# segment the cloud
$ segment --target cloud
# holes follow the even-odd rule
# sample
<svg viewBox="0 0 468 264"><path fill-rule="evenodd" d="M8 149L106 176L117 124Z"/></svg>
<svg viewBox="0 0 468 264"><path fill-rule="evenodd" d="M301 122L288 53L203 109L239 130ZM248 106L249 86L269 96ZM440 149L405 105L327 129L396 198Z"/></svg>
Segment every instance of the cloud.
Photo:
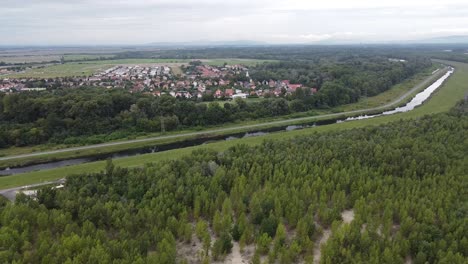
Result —
<svg viewBox="0 0 468 264"><path fill-rule="evenodd" d="M464 0L446 0L442 2L434 0L395 0L391 1L357 0L353 1L343 0L311 1L307 0L234 0L114 0L76 0L72 1L52 0L2 0L2 7L0 11L0 45L13 44L140 44L163 41L196 41L201 39L220 40L248 39L278 43L306 43L327 40L354 40L363 41L412 39L422 36L434 36L442 34L468 33L462 30L468 28L468 3Z"/></svg>

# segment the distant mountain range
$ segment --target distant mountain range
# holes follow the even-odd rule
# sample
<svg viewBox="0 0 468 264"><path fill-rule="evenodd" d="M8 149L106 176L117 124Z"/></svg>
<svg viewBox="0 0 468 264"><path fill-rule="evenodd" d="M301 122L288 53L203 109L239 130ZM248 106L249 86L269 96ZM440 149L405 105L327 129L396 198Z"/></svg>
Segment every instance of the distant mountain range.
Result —
<svg viewBox="0 0 468 264"><path fill-rule="evenodd" d="M456 35L452 36L448 36L431 38L411 41L411 42L415 43L428 44L468 44L468 36L464 35Z"/></svg>
<svg viewBox="0 0 468 264"><path fill-rule="evenodd" d="M330 39L311 43L309 44L316 45L345 45L368 44L425 44L468 44L468 36L462 35L458 35L456 36L450 36L438 37L422 39L411 40L391 41L377 41L379 40L371 41L344 40L336 39Z"/></svg>
<svg viewBox="0 0 468 264"><path fill-rule="evenodd" d="M202 41L182 42L155 42L146 44L146 46L150 46L169 47L169 46L174 47L200 46L259 46L270 45L266 42L258 41L245 40L229 41L214 41L200 40Z"/></svg>
<svg viewBox="0 0 468 264"><path fill-rule="evenodd" d="M468 35L455 35L453 36L447 36L413 40L391 41L368 41L331 39L313 42L296 44L299 45L344 45L371 44L468 44ZM225 41L219 41L199 40L201 41L179 42L155 42L146 44L143 46L164 47L185 47L210 46L214 47L219 46L229 46L233 47L254 46L288 45L288 43L278 44L274 44L262 41L245 40Z"/></svg>

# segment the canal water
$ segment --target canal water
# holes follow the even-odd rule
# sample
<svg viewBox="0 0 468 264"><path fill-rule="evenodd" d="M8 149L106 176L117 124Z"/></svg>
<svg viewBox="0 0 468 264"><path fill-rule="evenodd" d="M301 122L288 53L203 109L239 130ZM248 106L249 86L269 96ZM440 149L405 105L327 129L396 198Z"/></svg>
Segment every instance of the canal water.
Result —
<svg viewBox="0 0 468 264"><path fill-rule="evenodd" d="M219 141L261 136L274 132L283 131L289 131L311 127L326 125L335 123L337 119L333 119L329 120L318 121L306 123L299 125L295 125L275 127L247 132L230 134L219 136L212 136L187 140L178 142L128 150L106 154L96 155L96 156L56 161L20 167L8 168L0 170L0 176L4 176L36 171L63 167L73 165L108 159L109 158L113 159L140 155L144 154L160 152L175 149L207 144Z"/></svg>
<svg viewBox="0 0 468 264"><path fill-rule="evenodd" d="M241 133L237 133L225 135L192 139L179 142L172 143L136 149L122 151L108 154L104 154L90 157L71 159L59 161L55 161L39 164L13 168L7 168L0 171L0 176L12 175L22 173L57 168L112 158L113 159L133 156L170 150L205 144L223 140L229 140L266 135L269 133L281 131L289 131L306 128L344 122L369 118L385 115L389 115L397 113L410 111L421 104L430 97L433 92L442 85L445 80L453 73L454 69L450 68L448 72L434 83L418 94L405 106L396 108L390 111L386 111L382 113L374 115L367 115L352 117L345 119L335 119L312 122L296 125L282 126Z"/></svg>
<svg viewBox="0 0 468 264"><path fill-rule="evenodd" d="M380 116L389 115L406 112L410 111L424 103L432 94L432 93L436 91L454 71L454 69L450 68L445 75L440 78L431 85L419 93L409 102L404 106L395 108L395 109L378 114L372 115L365 115L354 117L349 117L344 121L351 121L355 120L366 119Z"/></svg>

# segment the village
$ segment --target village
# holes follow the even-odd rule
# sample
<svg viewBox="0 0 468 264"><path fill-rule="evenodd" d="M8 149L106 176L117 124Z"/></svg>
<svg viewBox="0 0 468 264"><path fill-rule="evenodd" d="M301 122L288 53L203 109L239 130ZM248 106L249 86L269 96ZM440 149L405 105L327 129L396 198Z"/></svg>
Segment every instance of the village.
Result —
<svg viewBox="0 0 468 264"><path fill-rule="evenodd" d="M215 66L202 64L199 60L179 67L175 73L174 66L162 65L117 65L88 77L37 78L9 78L5 76L0 81L0 92L9 93L35 91L60 88L103 87L109 89L125 89L132 93L140 93L151 94L155 96L168 95L179 98L207 100L218 99L229 99L253 97L279 97L294 93L297 88L307 89L310 94L316 93L317 89L304 87L300 84L294 84L287 80L254 80L250 77L248 67L241 65L229 65Z"/></svg>

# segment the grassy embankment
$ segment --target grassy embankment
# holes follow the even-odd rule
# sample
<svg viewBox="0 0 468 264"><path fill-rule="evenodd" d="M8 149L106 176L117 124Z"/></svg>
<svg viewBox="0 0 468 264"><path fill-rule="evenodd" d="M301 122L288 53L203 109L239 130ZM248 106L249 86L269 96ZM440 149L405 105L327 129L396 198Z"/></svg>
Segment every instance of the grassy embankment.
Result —
<svg viewBox="0 0 468 264"><path fill-rule="evenodd" d="M243 121L222 125L203 128L204 130L226 128L250 125L266 122L285 120L296 117L306 117L311 119L307 121L317 121L331 118L329 117L313 117L318 115L338 113L351 110L371 108L384 105L398 98L404 94L411 88L418 84L429 76L435 68L432 68L402 83L395 86L389 90L376 96L364 99L356 103L347 105L334 109L315 111L307 113L295 113L295 114L278 118L269 118L258 120ZM196 136L187 136L170 139L157 139L149 141L112 146L83 150L77 150L68 152L42 155L38 156L0 161L0 167L9 167L20 166L33 163L41 163L56 160L88 156L92 156L120 151L124 150L141 148L147 146L161 145L200 137L200 135ZM10 156L45 151L67 147L63 145L49 146L51 145L40 145L38 146L30 147L12 148L0 150L0 156ZM266 125L249 129L244 128L222 132L213 133L209 133L210 136L255 130L262 128L274 127L280 125L274 125ZM170 135L189 133L197 130L188 130L173 132ZM306 122L302 120L300 121L290 121L281 125L296 124ZM159 132L138 138L162 136ZM433 80L438 79L444 72L439 72L441 73L433 77ZM412 97L408 95L407 100L403 101L399 104L403 104ZM120 141L129 139L130 138L120 140ZM138 139L136 137L131 139Z"/></svg>
<svg viewBox="0 0 468 264"><path fill-rule="evenodd" d="M113 161L117 166L128 167L140 166L147 163L175 159L190 154L193 150L205 148L218 151L222 151L237 144L260 144L264 139L273 140L278 140L290 138L298 136L335 130L340 130L358 128L368 126L375 126L402 119L415 118L420 117L424 115L445 112L455 105L457 101L463 98L468 89L468 64L453 62L446 62L456 67L457 69L441 88L436 91L429 101L412 111L393 115L342 123L288 132L281 132L269 134L265 136L218 142L206 145L192 147L151 154L147 154L138 156L118 159ZM73 174L96 172L102 170L105 165L105 161L90 163L54 169L8 176L0 177L0 189L8 188L62 178L68 175Z"/></svg>

